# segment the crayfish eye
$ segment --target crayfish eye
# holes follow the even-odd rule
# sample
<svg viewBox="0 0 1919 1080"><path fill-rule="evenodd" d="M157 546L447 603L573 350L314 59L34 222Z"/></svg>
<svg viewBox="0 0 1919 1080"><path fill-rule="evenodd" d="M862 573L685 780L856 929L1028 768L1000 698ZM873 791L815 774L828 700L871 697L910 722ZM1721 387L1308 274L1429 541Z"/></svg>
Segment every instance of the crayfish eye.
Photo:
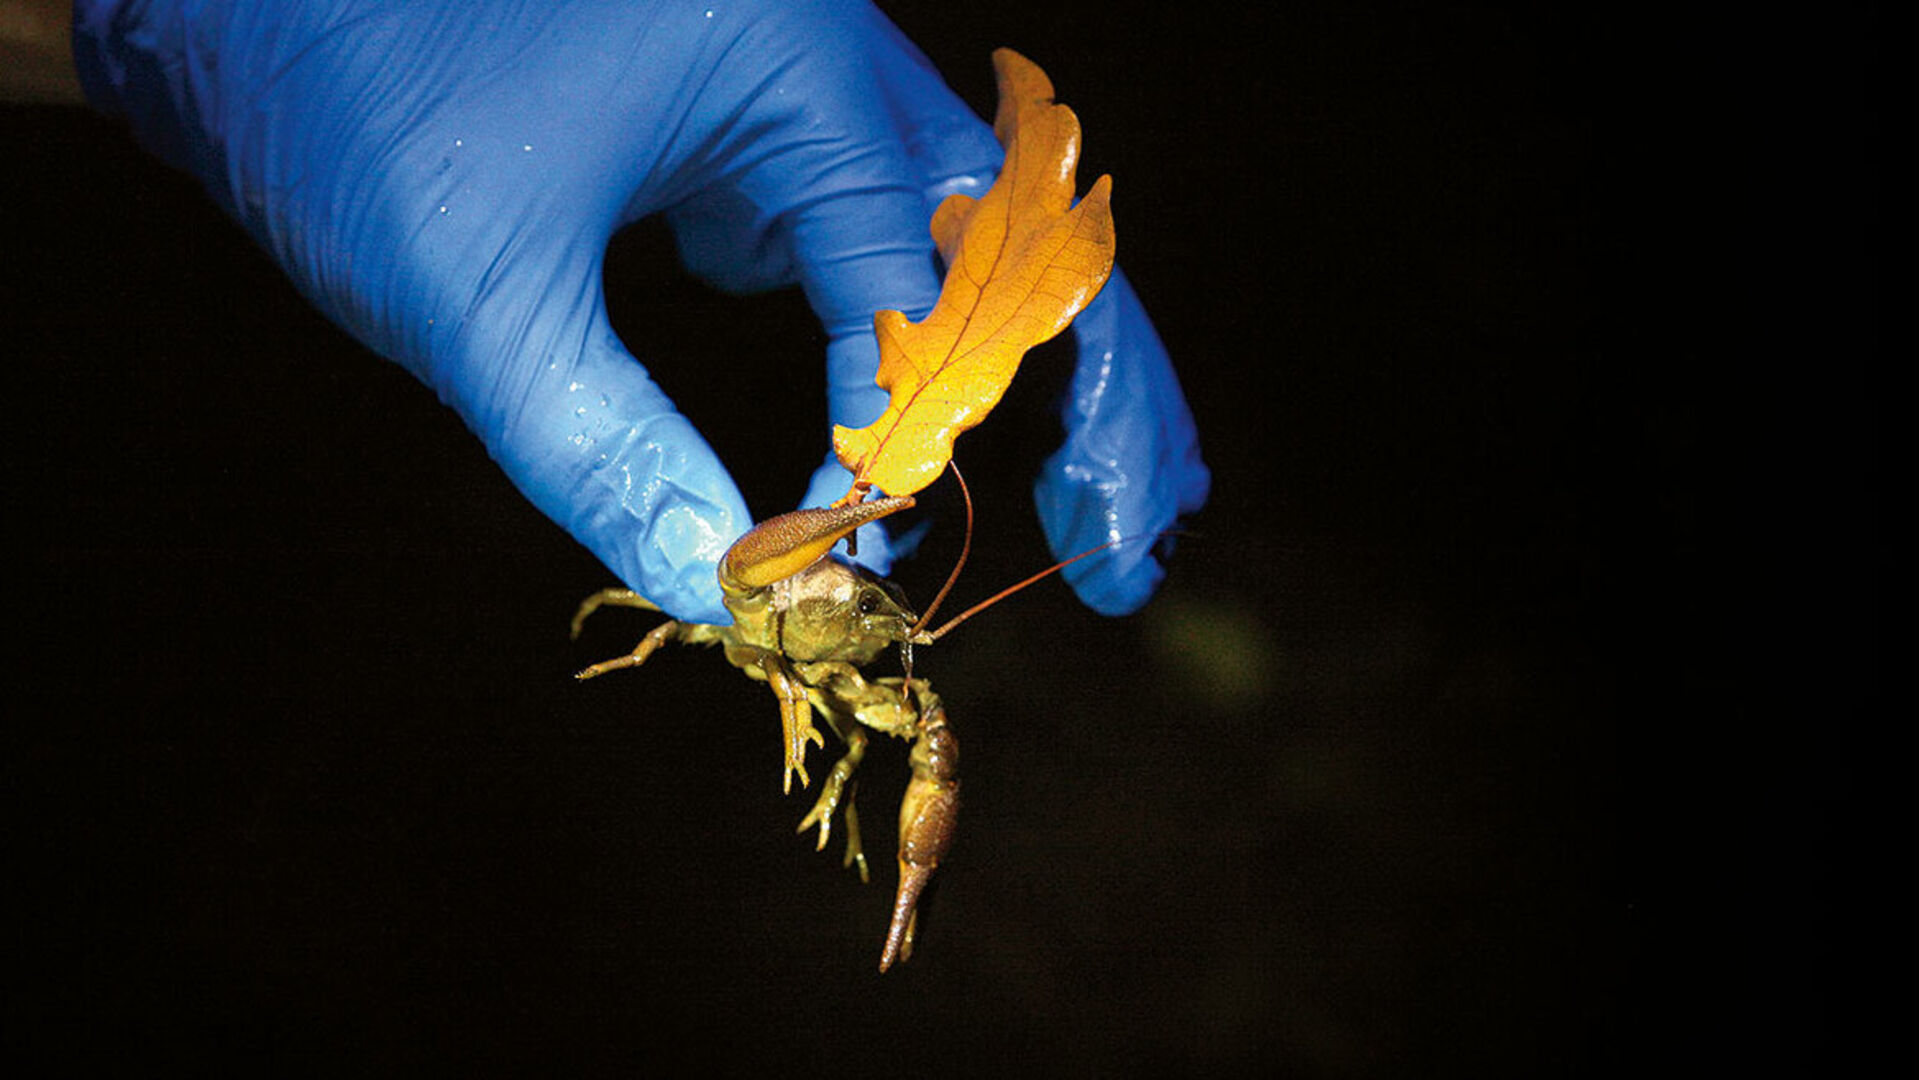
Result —
<svg viewBox="0 0 1919 1080"><path fill-rule="evenodd" d="M870 615L878 611L881 605L880 599L876 591L868 589L862 591L857 601L857 609L861 615Z"/></svg>

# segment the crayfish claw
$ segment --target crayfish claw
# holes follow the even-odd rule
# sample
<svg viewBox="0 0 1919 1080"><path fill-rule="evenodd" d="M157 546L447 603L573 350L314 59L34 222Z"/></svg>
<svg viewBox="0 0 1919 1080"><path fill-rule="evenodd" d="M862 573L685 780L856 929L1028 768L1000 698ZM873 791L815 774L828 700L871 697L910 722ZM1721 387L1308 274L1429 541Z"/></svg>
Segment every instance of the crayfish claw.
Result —
<svg viewBox="0 0 1919 1080"><path fill-rule="evenodd" d="M910 754L912 773L900 810L899 886L880 964L881 972L910 957L916 926L918 901L955 835L960 805L957 740L936 697L924 706L917 739Z"/></svg>
<svg viewBox="0 0 1919 1080"><path fill-rule="evenodd" d="M795 707L782 709L783 732L786 749L783 778L783 793L790 793L793 776L797 773L801 788L810 787L810 777L805 766L805 756L808 743L824 747L824 738L812 724L806 703L802 700Z"/></svg>
<svg viewBox="0 0 1919 1080"><path fill-rule="evenodd" d="M841 809L846 827L846 841L842 864L842 869L856 867L863 883L870 882L870 869L864 854L857 812L850 789ZM817 823L819 829L816 850L825 850L830 836L833 810L828 806L828 798L824 794L800 824L795 832L804 832Z"/></svg>
<svg viewBox="0 0 1919 1080"><path fill-rule="evenodd" d="M817 824L820 828L816 850L824 850L830 836L832 812L825 807L826 799L824 793L821 798L798 824L795 831L801 833Z"/></svg>
<svg viewBox="0 0 1919 1080"><path fill-rule="evenodd" d="M879 966L880 972L885 973L895 963L910 959L916 930L918 901L935 868L929 865L909 866L902 860L900 883Z"/></svg>

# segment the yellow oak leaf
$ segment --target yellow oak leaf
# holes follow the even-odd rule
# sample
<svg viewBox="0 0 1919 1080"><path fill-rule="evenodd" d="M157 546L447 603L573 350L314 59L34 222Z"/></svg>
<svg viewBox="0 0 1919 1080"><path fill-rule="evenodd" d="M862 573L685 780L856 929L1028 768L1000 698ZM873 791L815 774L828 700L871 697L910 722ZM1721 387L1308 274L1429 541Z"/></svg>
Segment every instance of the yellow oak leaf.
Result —
<svg viewBox="0 0 1919 1080"><path fill-rule="evenodd" d="M937 304L924 320L913 324L899 311L880 311L874 319L881 354L876 382L891 395L886 412L866 429L834 428L837 457L856 477L845 502L857 501L874 484L890 495L911 495L936 480L951 458L954 437L980 423L1001 398L1027 350L1059 334L1099 291L1112 271L1116 239L1109 205L1111 178L1103 175L1075 206L1073 202L1081 126L1070 108L1054 102L1052 83L1038 66L1008 48L994 52L999 98L994 129L1005 150L1005 162L995 183L978 199L956 194L941 202L930 229L948 269Z"/></svg>

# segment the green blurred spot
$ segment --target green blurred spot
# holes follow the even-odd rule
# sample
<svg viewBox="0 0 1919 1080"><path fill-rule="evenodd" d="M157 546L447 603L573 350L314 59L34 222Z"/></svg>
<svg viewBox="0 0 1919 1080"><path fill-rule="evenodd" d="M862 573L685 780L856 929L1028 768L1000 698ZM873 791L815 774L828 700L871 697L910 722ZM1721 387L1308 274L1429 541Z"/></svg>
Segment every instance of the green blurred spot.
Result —
<svg viewBox="0 0 1919 1080"><path fill-rule="evenodd" d="M1275 639L1252 607L1202 598L1169 590L1147 609L1151 645L1156 663L1184 693L1211 712L1232 713L1247 710L1276 689L1281 677L1282 659Z"/></svg>

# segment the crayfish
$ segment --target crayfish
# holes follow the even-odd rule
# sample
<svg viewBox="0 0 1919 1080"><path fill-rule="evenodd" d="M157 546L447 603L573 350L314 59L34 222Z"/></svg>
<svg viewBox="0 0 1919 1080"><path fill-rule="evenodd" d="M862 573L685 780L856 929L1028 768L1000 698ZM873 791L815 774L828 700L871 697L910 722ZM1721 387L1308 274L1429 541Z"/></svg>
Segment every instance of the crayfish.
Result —
<svg viewBox="0 0 1919 1080"><path fill-rule="evenodd" d="M804 789L810 782L805 760L808 744L825 745L812 719L816 712L846 747L797 831L818 826L818 848L825 849L837 811L846 825L846 865L858 865L862 879L869 877L849 783L867 748L866 728L914 741L909 756L911 776L900 811L899 884L879 970L911 956L918 899L954 836L959 808L958 745L939 698L926 680L910 677L910 646L929 643L959 620L929 635L894 584L827 556L833 545L863 524L914 505L911 496L881 498L848 506L801 510L768 519L734 542L718 565L724 603L735 620L730 627L670 620L651 630L629 654L593 665L577 673L581 679L639 665L666 642L722 645L726 659L754 679L766 682L778 698L785 751L783 786L789 793L795 773ZM660 609L630 589L606 589L585 600L572 621L576 638L586 617L603 605ZM909 663L907 676L869 679L858 669L895 645Z"/></svg>
<svg viewBox="0 0 1919 1080"><path fill-rule="evenodd" d="M911 496L889 496L778 515L752 528L731 546L718 564L723 603L735 619L731 627L669 620L650 631L629 654L586 667L575 676L582 679L641 664L667 641L722 646L728 662L770 686L779 702L785 758L782 788L789 793L796 773L803 789L811 783L804 759L809 744L824 746L824 739L811 720L816 711L846 747L796 831L818 826L818 849L826 848L836 811L846 823L845 866L857 865L863 881L869 878L850 781L869 744L865 728L914 741L909 754L911 776L899 812L898 889L880 963L881 972L911 956L919 899L954 837L959 810L958 742L939 698L926 680L912 677L912 646L932 643L985 608L1082 559L1125 541L1113 541L1080 553L999 591L929 632L924 627L955 582L971 548L973 506L962 475L949 464L966 503L966 539L958 562L924 615L914 614L897 585L827 555L859 527L916 504ZM631 589L604 589L583 601L571 625L576 638L590 613L605 605L660 609ZM868 679L859 669L889 647L899 648L906 675Z"/></svg>
<svg viewBox="0 0 1919 1080"><path fill-rule="evenodd" d="M816 825L824 849L837 811L846 822L847 856L866 875L849 781L864 754L869 729L912 740L912 775L900 813L900 884L880 965L882 972L911 952L919 896L953 837L959 806L958 745L939 699L925 680L912 678L911 647L930 643L995 601L1120 539L1069 559L987 599L929 634L924 626L959 574L958 565L924 615L916 617L893 586L827 557L833 546L860 526L913 505L912 495L950 468L965 495L965 482L950 464L953 438L981 422L1004 392L1026 350L1061 332L1100 290L1112 271L1114 244L1109 178L1100 178L1083 198L1074 198L1080 126L1039 67L1008 49L993 54L1001 95L993 129L1006 151L1004 166L983 196L955 194L942 201L931 222L931 235L949 271L935 308L917 323L895 309L875 312L873 325L879 353L875 384L890 396L886 410L863 429L835 427L834 450L854 485L834 506L779 515L750 530L725 553L717 572L732 626L667 622L650 632L630 654L586 668L582 678L640 664L667 641L723 645L727 661L770 686L779 702L784 737L786 790L796 773L807 787L806 746L825 744L811 718L816 711L847 746L799 830ZM603 590L582 604L573 627L603 604L658 608L630 590ZM890 645L901 649L904 676L869 679L858 670ZM970 549L972 506L967 495L967 545ZM875 487L895 494L869 499Z"/></svg>

